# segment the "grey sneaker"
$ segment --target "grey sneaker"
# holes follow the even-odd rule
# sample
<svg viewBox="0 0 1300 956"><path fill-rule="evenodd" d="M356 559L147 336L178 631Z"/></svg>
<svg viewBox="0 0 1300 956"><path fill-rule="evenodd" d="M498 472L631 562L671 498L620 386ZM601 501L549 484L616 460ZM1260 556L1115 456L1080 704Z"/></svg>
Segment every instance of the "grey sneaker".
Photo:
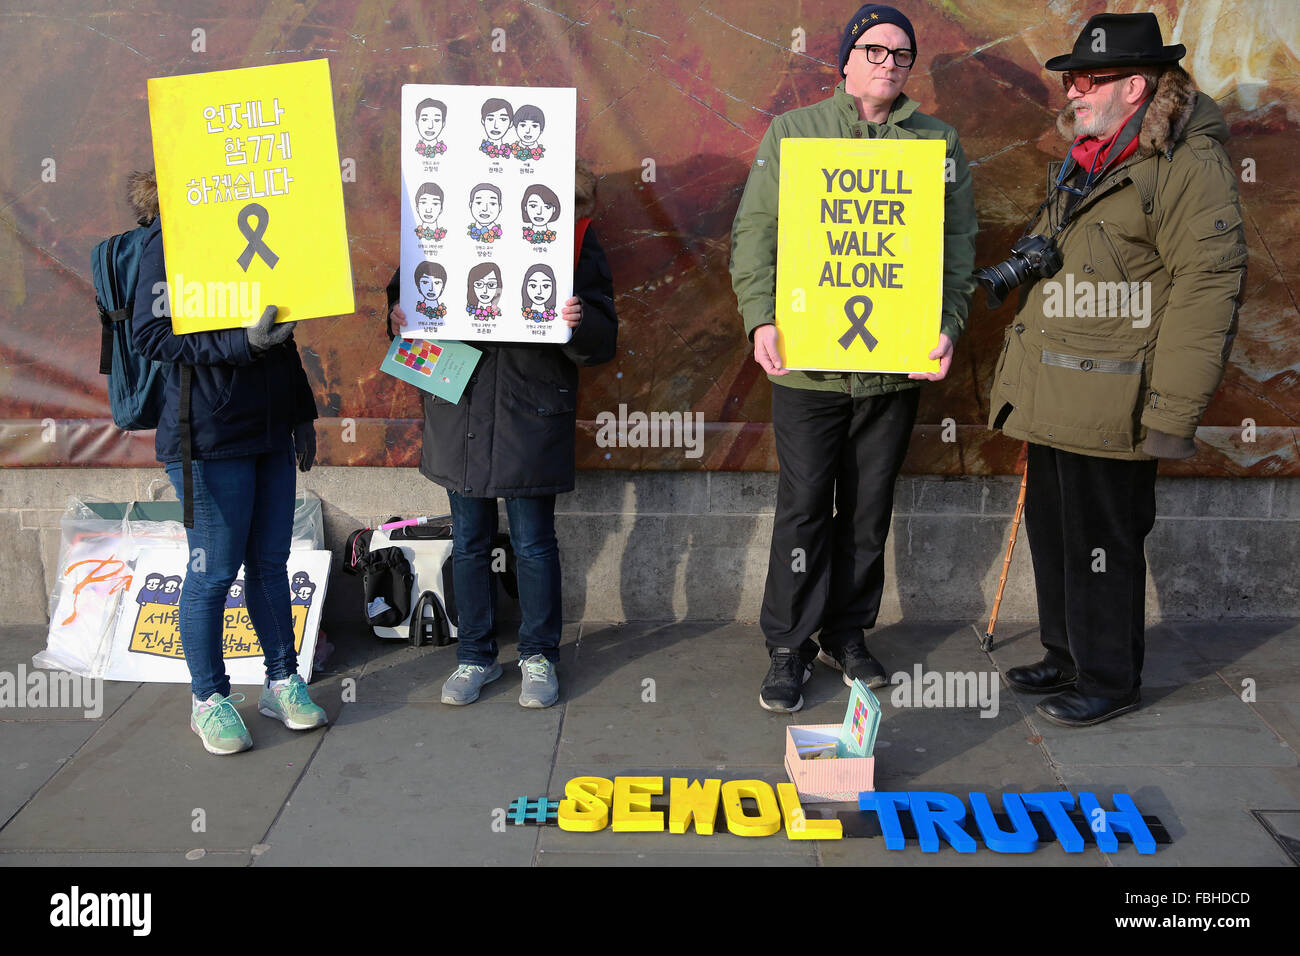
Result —
<svg viewBox="0 0 1300 956"><path fill-rule="evenodd" d="M503 673L499 663L494 661L490 666L461 664L442 686L441 703L453 705L467 705L478 699L483 685L500 677Z"/></svg>
<svg viewBox="0 0 1300 956"><path fill-rule="evenodd" d="M537 654L519 661L518 665L521 669L521 691L519 702L521 706L533 708L544 708L553 705L559 698L559 688L555 665L543 655Z"/></svg>

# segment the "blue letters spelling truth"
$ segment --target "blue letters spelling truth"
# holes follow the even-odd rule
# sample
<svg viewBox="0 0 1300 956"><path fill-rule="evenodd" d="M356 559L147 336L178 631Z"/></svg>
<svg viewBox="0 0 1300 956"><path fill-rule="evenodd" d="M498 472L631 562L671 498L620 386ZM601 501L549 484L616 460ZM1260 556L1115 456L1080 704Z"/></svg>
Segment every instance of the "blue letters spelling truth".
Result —
<svg viewBox="0 0 1300 956"><path fill-rule="evenodd" d="M906 847L899 811L909 811L922 852L938 852L941 838L959 853L975 852L977 843L964 826L967 809L956 795L939 792L863 792L859 794L859 810L876 812L887 849L902 850ZM1002 808L1013 829L1009 832L1000 828L986 794L974 792L968 794L975 824L987 849L1000 853L1030 853L1039 847L1038 835L1028 811L1042 812L1062 848L1071 854L1084 851L1085 840L1068 814L1075 808L1075 797L1068 792L1002 793ZM1117 832L1128 833L1138 853L1155 854L1156 842L1134 802L1126 793L1112 794L1113 810L1103 810L1093 792L1080 792L1077 806L1089 823L1088 829L1101 852L1115 852L1118 848Z"/></svg>

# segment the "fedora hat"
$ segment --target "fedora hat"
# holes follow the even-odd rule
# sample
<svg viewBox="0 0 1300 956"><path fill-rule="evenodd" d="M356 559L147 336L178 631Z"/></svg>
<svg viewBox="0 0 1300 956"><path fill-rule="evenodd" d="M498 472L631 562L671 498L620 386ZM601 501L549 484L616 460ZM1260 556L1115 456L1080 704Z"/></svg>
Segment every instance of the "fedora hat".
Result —
<svg viewBox="0 0 1300 956"><path fill-rule="evenodd" d="M1165 47L1156 15L1148 12L1131 14L1097 14L1090 18L1076 40L1072 52L1055 57L1046 62L1045 69L1052 71L1075 70L1094 67L1134 67L1163 65L1177 62L1186 54L1186 48L1181 43Z"/></svg>

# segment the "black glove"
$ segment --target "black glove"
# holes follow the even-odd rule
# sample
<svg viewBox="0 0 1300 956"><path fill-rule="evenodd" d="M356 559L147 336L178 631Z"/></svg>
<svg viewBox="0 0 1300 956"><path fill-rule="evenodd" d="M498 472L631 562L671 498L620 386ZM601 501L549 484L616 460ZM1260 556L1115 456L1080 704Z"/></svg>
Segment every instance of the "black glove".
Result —
<svg viewBox="0 0 1300 956"><path fill-rule="evenodd" d="M309 471L313 465L316 453L316 439L313 421L306 421L298 424L294 427L293 438L297 462L300 471L305 473Z"/></svg>
<svg viewBox="0 0 1300 956"><path fill-rule="evenodd" d="M293 332L294 321L273 325L278 311L276 305L268 305L256 324L246 329L249 347L255 356L265 352L287 340Z"/></svg>
<svg viewBox="0 0 1300 956"><path fill-rule="evenodd" d="M1155 458L1178 459L1184 459L1192 457L1196 452L1194 440L1189 437L1176 436L1149 428L1141 449L1145 453Z"/></svg>

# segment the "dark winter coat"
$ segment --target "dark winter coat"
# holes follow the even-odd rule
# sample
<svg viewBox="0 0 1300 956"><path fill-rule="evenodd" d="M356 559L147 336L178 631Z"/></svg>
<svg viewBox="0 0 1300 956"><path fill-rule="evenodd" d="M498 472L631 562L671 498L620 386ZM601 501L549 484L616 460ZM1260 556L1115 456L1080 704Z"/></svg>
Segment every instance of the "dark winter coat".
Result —
<svg viewBox="0 0 1300 956"><path fill-rule="evenodd" d="M1023 287L1017 316L1006 331L990 397L990 426L1012 437L1092 456L1136 460L1151 458L1142 447L1149 431L1191 439L1221 380L1235 333L1247 253L1234 169L1224 148L1229 130L1215 101L1197 90L1181 67L1164 72L1141 124L1139 146L1132 157L1107 173L1079 204L1056 242L1065 264L1054 278ZM1120 292L1143 290L1146 316L1135 318ZM1073 285L1096 293L1080 307L1059 292ZM1033 231L1049 234L1049 213L1045 211ZM1049 210L1059 224L1063 210L1059 206Z"/></svg>
<svg viewBox="0 0 1300 956"><path fill-rule="evenodd" d="M575 484L575 443L578 367L602 364L615 356L618 326L610 268L591 227L587 227L574 275L574 295L582 301L582 321L567 344L502 344L476 341L471 344L483 353L459 402L454 404L424 392L424 428L420 472L434 482L469 497L536 497L572 491ZM396 273L388 288L389 312L398 299L398 278Z"/></svg>
<svg viewBox="0 0 1300 956"><path fill-rule="evenodd" d="M137 351L149 359L192 366L191 414L193 457L200 460L239 457L267 452L286 446L295 424L317 418L314 398L293 339L258 356L251 352L244 328L173 335L166 297L155 316L155 285L167 281L160 222L155 218L141 255L131 329ZM156 455L160 462L180 461L182 457L179 436L179 365L173 365L166 380L164 405L156 434ZM153 214L158 215L155 196Z"/></svg>

